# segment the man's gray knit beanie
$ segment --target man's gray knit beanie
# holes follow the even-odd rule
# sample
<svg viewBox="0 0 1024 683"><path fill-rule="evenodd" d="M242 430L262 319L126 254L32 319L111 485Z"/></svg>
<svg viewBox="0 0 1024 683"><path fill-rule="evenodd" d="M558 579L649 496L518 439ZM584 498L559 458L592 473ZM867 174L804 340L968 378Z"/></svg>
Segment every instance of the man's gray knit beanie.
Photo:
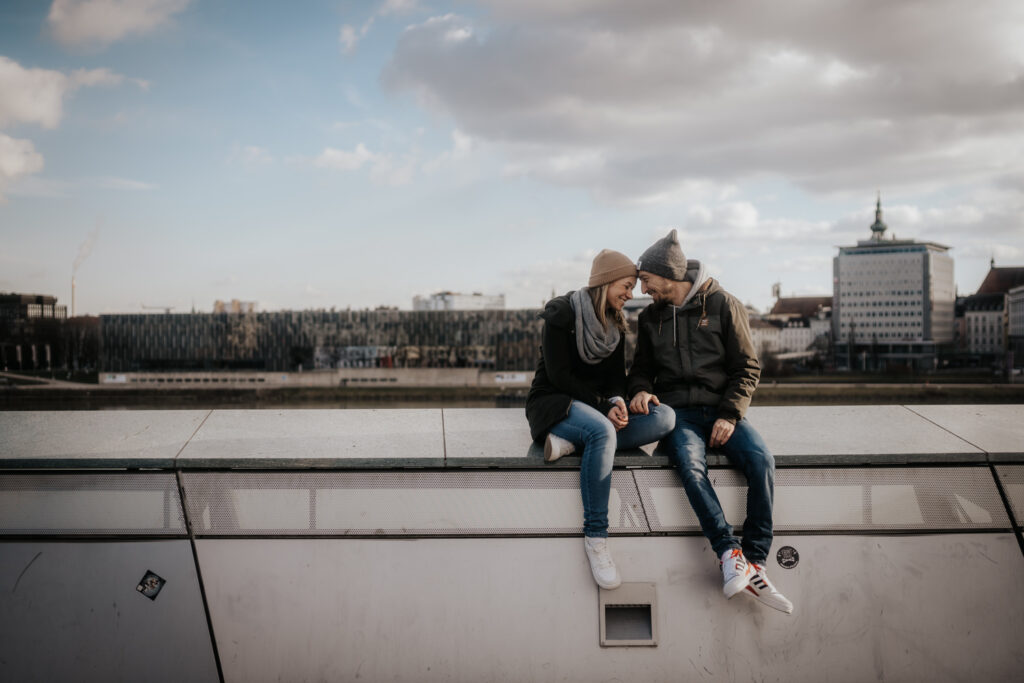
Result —
<svg viewBox="0 0 1024 683"><path fill-rule="evenodd" d="M644 252L636 264L637 270L647 272L676 281L685 281L687 272L687 260L679 244L676 229L673 229L667 236L657 241Z"/></svg>

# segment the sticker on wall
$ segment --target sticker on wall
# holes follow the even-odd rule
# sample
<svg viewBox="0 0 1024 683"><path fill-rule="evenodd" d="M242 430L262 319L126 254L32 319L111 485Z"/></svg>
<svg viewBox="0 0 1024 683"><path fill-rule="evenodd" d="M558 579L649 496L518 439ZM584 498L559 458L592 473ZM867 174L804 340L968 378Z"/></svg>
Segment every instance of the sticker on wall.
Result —
<svg viewBox="0 0 1024 683"><path fill-rule="evenodd" d="M166 582L167 581L148 569L146 573L136 588L138 592L152 600L155 600L157 596Z"/></svg>
<svg viewBox="0 0 1024 683"><path fill-rule="evenodd" d="M791 546L782 546L777 553L777 561L780 566L787 569L791 569L797 566L799 562L799 555L795 548Z"/></svg>

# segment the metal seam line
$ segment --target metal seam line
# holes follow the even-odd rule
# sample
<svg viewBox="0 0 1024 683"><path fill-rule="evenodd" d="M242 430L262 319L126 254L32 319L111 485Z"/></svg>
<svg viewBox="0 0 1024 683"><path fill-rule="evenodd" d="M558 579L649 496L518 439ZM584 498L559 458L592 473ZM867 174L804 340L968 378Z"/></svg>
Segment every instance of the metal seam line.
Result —
<svg viewBox="0 0 1024 683"><path fill-rule="evenodd" d="M211 408L194 431L189 437L176 454L172 460L172 467L177 468L177 460L180 455L212 414L215 411ZM179 487L181 482L179 481Z"/></svg>
<svg viewBox="0 0 1024 683"><path fill-rule="evenodd" d="M989 468L995 482L998 492L1007 511L1014 533L1020 547L1022 554L1024 554L1024 536L1021 531L1019 521L1014 514L1011 504L993 463L989 462Z"/></svg>
<svg viewBox="0 0 1024 683"><path fill-rule="evenodd" d="M639 484L636 479L636 471L631 471L630 473L632 482L640 504L641 513L644 519L644 523L647 528L647 533L653 532L650 518L646 509L642 495L639 488Z"/></svg>
<svg viewBox="0 0 1024 683"><path fill-rule="evenodd" d="M924 415L919 413L906 405L902 405L901 407L924 420L976 449L986 455L986 462L989 462L989 453L983 448L969 441L965 438L945 427L935 422Z"/></svg>
<svg viewBox="0 0 1024 683"><path fill-rule="evenodd" d="M220 683L225 682L217 641L214 631L212 619L197 551L191 518L188 512L185 490L181 478L181 470L176 470L175 475L179 491L179 496L189 541L192 553L201 597L207 622L210 640L218 676Z"/></svg>

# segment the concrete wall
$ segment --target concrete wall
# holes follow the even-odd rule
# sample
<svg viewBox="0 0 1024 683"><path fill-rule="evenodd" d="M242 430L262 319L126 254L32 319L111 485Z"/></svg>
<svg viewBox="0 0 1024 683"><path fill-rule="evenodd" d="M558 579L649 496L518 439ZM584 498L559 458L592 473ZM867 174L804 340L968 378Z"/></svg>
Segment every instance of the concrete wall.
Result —
<svg viewBox="0 0 1024 683"><path fill-rule="evenodd" d="M457 681L743 680L832 681L1004 680L1015 678L1024 663L1018 635L1024 625L1024 560L1019 535L1024 503L1024 406L863 406L752 409L749 415L776 454L775 546L796 550L796 565L769 558L769 575L796 606L792 616L772 611L743 594L727 601L721 593L719 570L664 453L651 449L618 453L613 478L611 548L626 582L653 586L655 647L601 647L600 598L582 553L577 455L545 466L520 410L408 410L0 412L0 680ZM728 518L738 524L745 508L743 477L714 454L711 473ZM167 581L153 600L135 589L148 571Z"/></svg>

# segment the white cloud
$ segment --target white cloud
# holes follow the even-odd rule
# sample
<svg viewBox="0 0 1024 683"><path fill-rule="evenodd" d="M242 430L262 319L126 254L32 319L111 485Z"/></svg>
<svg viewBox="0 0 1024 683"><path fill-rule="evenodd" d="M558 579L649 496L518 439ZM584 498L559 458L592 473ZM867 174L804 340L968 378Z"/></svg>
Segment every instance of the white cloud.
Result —
<svg viewBox="0 0 1024 683"><path fill-rule="evenodd" d="M339 41L342 53L349 56L355 52L359 42L365 37L373 25L377 17L390 15L407 14L419 9L417 0L386 0L363 24L358 30L351 24L342 25L339 32Z"/></svg>
<svg viewBox="0 0 1024 683"><path fill-rule="evenodd" d="M170 21L171 17L185 9L191 0L54 0L47 18L48 25L55 38L66 47L83 48L104 48L125 37L147 34Z"/></svg>
<svg viewBox="0 0 1024 683"><path fill-rule="evenodd" d="M597 197L617 202L678 204L687 200L681 189L697 181L732 186L753 178L778 178L819 194L871 192L874 188L935 191L952 182L980 182L1024 171L1024 133L1018 125L1024 113L1024 71L1019 36L1024 30L1024 6L1015 0L983 0L967 7L955 0L938 0L927 7L886 2L868 13L857 0L763 4L703 3L656 0L638 5L606 0L568 2L483 0L489 9L476 21L455 15L435 16L408 28L401 36L383 81L391 87L412 92L423 106L448 115L459 130L502 151L509 169L555 183L587 188Z"/></svg>
<svg viewBox="0 0 1024 683"><path fill-rule="evenodd" d="M456 159L466 158L472 150L474 145L472 137L463 133L463 132L455 128L452 132L453 147L452 150L452 157Z"/></svg>
<svg viewBox="0 0 1024 683"><path fill-rule="evenodd" d="M400 160L389 154L371 152L363 143L358 143L352 151L327 147L313 161L313 165L319 168L350 172L359 170L366 166L370 169L369 178L376 184L397 186L409 183L416 173L417 161L414 155L407 155Z"/></svg>
<svg viewBox="0 0 1024 683"><path fill-rule="evenodd" d="M24 123L35 124L47 129L53 129L59 124L63 114L63 102L66 97L80 87L115 86L123 82L125 77L108 69L74 70L70 76L58 71L36 68L25 68L13 60L0 56L0 126Z"/></svg>
<svg viewBox="0 0 1024 683"><path fill-rule="evenodd" d="M339 40L343 54L350 55L354 53L359 42L368 32L376 19L372 15L362 26L358 31L352 25L346 24L341 27L339 34Z"/></svg>
<svg viewBox="0 0 1024 683"><path fill-rule="evenodd" d="M0 204L6 201L4 193L9 182L18 178L41 171L44 165L43 157L35 149L31 141L12 138L0 132Z"/></svg>
<svg viewBox="0 0 1024 683"><path fill-rule="evenodd" d="M426 174L433 174L443 170L450 169L453 165L469 161L478 146L478 142L458 129L454 129L451 134L452 146L422 164L422 171Z"/></svg>
<svg viewBox="0 0 1024 683"><path fill-rule="evenodd" d="M343 150L332 148L325 148L313 162L316 167L347 171L359 170L364 164L374 161L378 157L369 150L360 142L352 151Z"/></svg>
<svg viewBox="0 0 1024 683"><path fill-rule="evenodd" d="M73 86L72 80L61 72L39 68L26 69L16 62L0 55L0 126L22 123L32 123L51 130L59 124L62 114L63 99Z"/></svg>
<svg viewBox="0 0 1024 683"><path fill-rule="evenodd" d="M359 38L354 27L348 24L346 24L341 27L339 35L339 40L341 44L343 53L348 54L352 54L355 50Z"/></svg>
<svg viewBox="0 0 1024 683"><path fill-rule="evenodd" d="M11 59L0 56L0 126L24 124L37 125L45 129L57 128L63 116L64 99L80 87L107 87L119 85L125 81L125 77L108 69L78 69L68 75L58 71L38 68L25 68ZM11 182L20 179L25 194L42 196L59 194L59 188L42 184L25 183L26 177L43 170L44 161L30 140L14 139L0 132L0 202ZM142 87L149 87L144 81L134 81Z"/></svg>

